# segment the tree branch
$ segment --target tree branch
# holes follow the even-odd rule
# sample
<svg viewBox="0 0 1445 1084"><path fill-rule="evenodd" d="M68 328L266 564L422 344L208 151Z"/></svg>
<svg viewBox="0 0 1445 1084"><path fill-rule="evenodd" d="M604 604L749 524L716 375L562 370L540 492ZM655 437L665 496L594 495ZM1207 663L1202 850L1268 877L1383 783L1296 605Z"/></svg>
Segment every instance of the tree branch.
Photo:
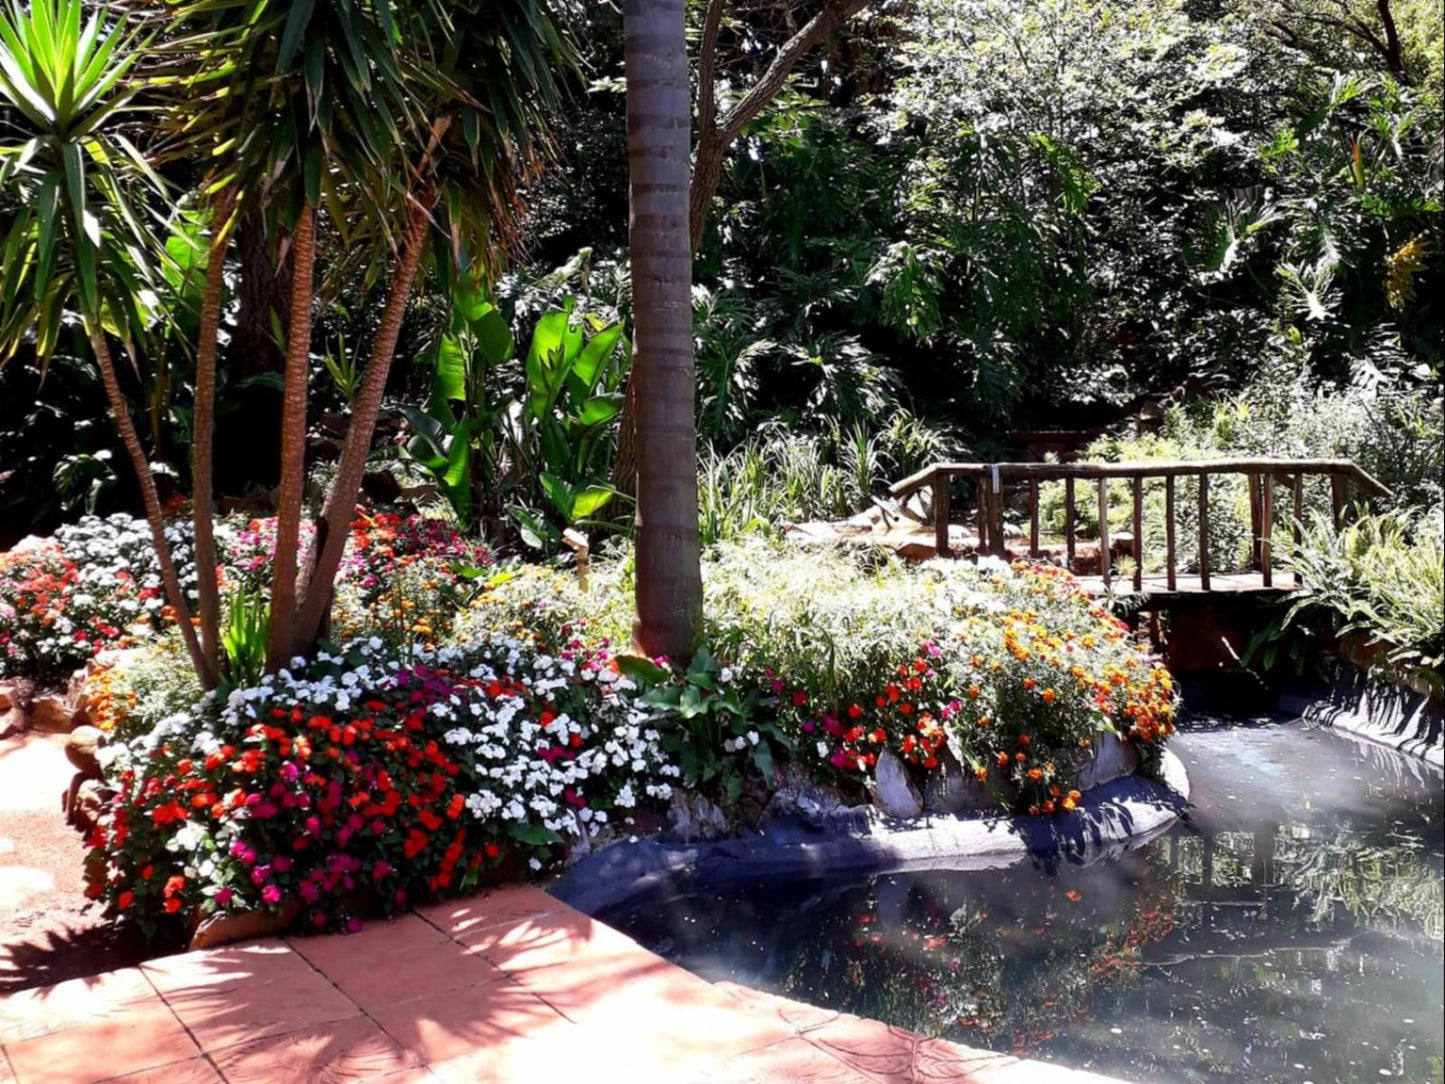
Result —
<svg viewBox="0 0 1445 1084"><path fill-rule="evenodd" d="M698 144L709 141L716 129L715 102L716 54L717 40L726 0L709 0L704 19L699 55L698 88Z"/></svg>
<svg viewBox="0 0 1445 1084"><path fill-rule="evenodd" d="M781 89L786 79L798 62L813 46L828 37L853 15L865 8L871 0L829 0L819 12L783 45L768 68L748 93L730 109L721 121L717 137L726 146L735 141L743 129Z"/></svg>
<svg viewBox="0 0 1445 1084"><path fill-rule="evenodd" d="M725 0L709 0L703 31L702 49L699 60L698 133L689 203L690 233L693 254L699 250L708 211L720 180L723 156L745 127L780 91L788 76L806 53L837 30L847 20L867 6L870 0L827 0L819 11L783 45L756 84L718 122L714 116L714 91L717 33Z"/></svg>

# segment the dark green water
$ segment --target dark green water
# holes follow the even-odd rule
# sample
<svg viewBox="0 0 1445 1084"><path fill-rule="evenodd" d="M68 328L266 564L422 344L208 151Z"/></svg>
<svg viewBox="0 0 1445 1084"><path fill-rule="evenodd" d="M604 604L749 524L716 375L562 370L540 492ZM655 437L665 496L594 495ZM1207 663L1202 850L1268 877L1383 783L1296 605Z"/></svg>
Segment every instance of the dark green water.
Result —
<svg viewBox="0 0 1445 1084"><path fill-rule="evenodd" d="M1442 780L1439 771L1373 746L1295 725L1196 725L1172 746L1190 771L1195 810L1171 834L1135 851L1085 867L1032 862L996 871L899 873L857 883L767 883L718 894L668 893L597 916L690 969L972 1045L1039 1057L1136 1081L1440 1082L1445 1011Z"/></svg>

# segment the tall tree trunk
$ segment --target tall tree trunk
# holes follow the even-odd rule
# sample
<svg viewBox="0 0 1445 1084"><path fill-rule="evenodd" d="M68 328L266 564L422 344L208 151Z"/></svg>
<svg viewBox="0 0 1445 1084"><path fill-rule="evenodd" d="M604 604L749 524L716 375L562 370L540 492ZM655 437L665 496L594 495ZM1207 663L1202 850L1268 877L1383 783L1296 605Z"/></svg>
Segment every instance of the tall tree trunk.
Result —
<svg viewBox="0 0 1445 1084"><path fill-rule="evenodd" d="M409 222L362 383L355 400L345 442L334 477L324 502L317 533L303 561L302 605L296 625L293 652L304 652L314 644L330 606L333 584L348 534L405 312L427 237L433 196L429 189L411 208Z"/></svg>
<svg viewBox="0 0 1445 1084"><path fill-rule="evenodd" d="M229 239L229 219L234 205L230 188L223 191L214 203L204 293L199 317L192 447L192 494L194 535L202 647L211 680L202 679L203 687L212 688L219 670L219 638L220 604L214 540L213 473L213 450L216 367L226 251Z"/></svg>
<svg viewBox="0 0 1445 1084"><path fill-rule="evenodd" d="M267 670L274 673L289 662L295 631L297 562L305 467L305 446L309 352L312 325L313 277L315 250L315 212L309 204L303 206L292 237L292 285L287 336L280 452L281 475L277 506L276 540L267 649Z"/></svg>
<svg viewBox="0 0 1445 1084"><path fill-rule="evenodd" d="M618 440L611 481L614 490L630 498L636 498L638 461L636 418L636 381L630 372L626 383L624 403L619 418Z"/></svg>
<svg viewBox="0 0 1445 1084"><path fill-rule="evenodd" d="M235 226L235 243L239 266L235 325L224 355L232 381L225 394L231 411L219 424L214 481L219 493L238 492L254 481L270 491L279 480L280 410L276 409L277 396L271 387L237 386L243 379L284 371L285 357L274 328L278 319L283 327L287 317L290 288L290 258L277 255L284 248L269 232L260 201L249 201Z"/></svg>
<svg viewBox="0 0 1445 1084"><path fill-rule="evenodd" d="M101 372L102 382L124 446L135 470L167 600L175 614L175 618L192 664L203 685L209 688L214 682L191 620L190 611L165 537L164 522L159 498L149 464L118 382L113 359L103 329L87 320L87 332Z"/></svg>
<svg viewBox="0 0 1445 1084"><path fill-rule="evenodd" d="M699 552L694 367L692 333L691 280L692 253L689 236L690 84L685 32L685 0L625 0L624 17L630 193L630 240L634 309L633 380L636 384L637 462L635 647L648 656L666 655L681 662L690 658L701 630L702 598Z"/></svg>
<svg viewBox="0 0 1445 1084"><path fill-rule="evenodd" d="M242 376L281 371L284 365L284 356L273 334L272 317L276 314L284 314L290 289L289 260L277 261L277 247L269 237L263 209L259 201L251 201L242 213L236 228L241 273L237 286L238 309L228 357L233 368Z"/></svg>

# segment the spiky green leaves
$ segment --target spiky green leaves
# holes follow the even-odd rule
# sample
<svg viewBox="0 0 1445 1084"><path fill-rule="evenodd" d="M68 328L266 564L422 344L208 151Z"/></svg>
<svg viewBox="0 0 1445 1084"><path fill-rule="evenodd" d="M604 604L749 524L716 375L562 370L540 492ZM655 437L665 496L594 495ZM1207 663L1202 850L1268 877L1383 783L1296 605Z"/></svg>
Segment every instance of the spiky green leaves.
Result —
<svg viewBox="0 0 1445 1084"><path fill-rule="evenodd" d="M128 340L145 326L156 297L150 286L156 242L150 224L161 182L134 144L119 130L140 84L133 69L147 39L144 27L118 20L109 25L99 11L84 19L82 0L31 0L25 8L13 1L0 9L0 100L7 115L0 129L0 189L8 217L0 276L0 359L11 357L22 343L32 339L42 361L54 350L66 310L78 310L86 322Z"/></svg>

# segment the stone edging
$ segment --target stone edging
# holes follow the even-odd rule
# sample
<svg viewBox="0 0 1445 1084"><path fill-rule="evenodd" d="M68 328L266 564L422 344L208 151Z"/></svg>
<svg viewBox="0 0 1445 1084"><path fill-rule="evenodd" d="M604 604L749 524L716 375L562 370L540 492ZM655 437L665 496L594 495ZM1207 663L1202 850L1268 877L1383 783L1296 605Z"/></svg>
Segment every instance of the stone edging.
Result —
<svg viewBox="0 0 1445 1084"><path fill-rule="evenodd" d="M1182 762L1166 749L1159 782L1136 775L1119 778L1086 792L1077 813L1047 818L994 815L924 817L920 823L882 822L859 829L822 829L784 818L769 824L765 830L710 842L684 843L645 839L622 840L582 859L548 889L554 895L587 914L616 905L680 877L690 878L692 885L713 887L772 877L815 878L843 875L865 876L921 868L980 869L1010 866L1033 854L1043 861L1085 865L1143 845L1169 829L1188 804L1189 782Z"/></svg>

